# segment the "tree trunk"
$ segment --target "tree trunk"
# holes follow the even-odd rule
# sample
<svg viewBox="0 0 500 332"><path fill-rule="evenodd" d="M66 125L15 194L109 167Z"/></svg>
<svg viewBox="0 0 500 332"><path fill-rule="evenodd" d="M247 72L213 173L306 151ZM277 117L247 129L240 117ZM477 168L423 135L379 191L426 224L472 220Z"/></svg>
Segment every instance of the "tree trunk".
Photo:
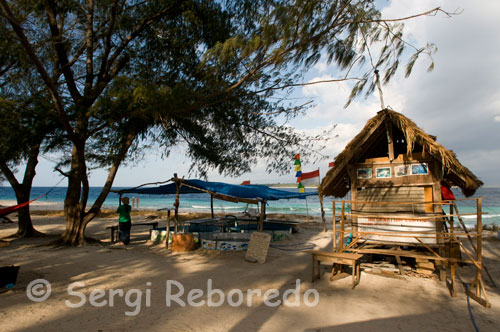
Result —
<svg viewBox="0 0 500 332"><path fill-rule="evenodd" d="M14 191L16 195L17 204L22 204L29 201L31 192L33 179L36 174L35 169L38 163L39 145L35 145L28 153L28 158L24 173L23 182L19 183L12 171L4 161L0 162L0 168L2 172L6 177ZM12 236L17 237L39 237L44 234L36 230L33 226L30 214L30 208L28 204L18 210L18 231Z"/></svg>
<svg viewBox="0 0 500 332"><path fill-rule="evenodd" d="M14 235L14 237L39 237L44 234L36 230L33 226L30 214L30 210L29 205L23 207L18 210L18 231ZM18 196L18 204L29 201L29 196L30 190L26 193L24 193L23 198L19 198L18 192L15 196Z"/></svg>
<svg viewBox="0 0 500 332"><path fill-rule="evenodd" d="M136 136L135 132L130 132L125 139L116 157L115 161L109 170L108 176L101 192L96 200L88 211L85 210L87 205L88 193L88 178L86 170L86 164L84 156L84 145L73 145L71 168L68 178L68 186L64 204L64 211L66 223L66 230L57 242L58 244L74 246L82 245L86 243L85 232L86 227L98 214L111 188L118 169L121 163L125 157L132 143Z"/></svg>
<svg viewBox="0 0 500 332"><path fill-rule="evenodd" d="M77 155L84 154L83 149L75 144L73 146L72 153L71 168L68 177L68 186L64 204L64 214L66 223L66 227L65 231L61 237L57 242L63 245L81 245L85 243L84 234L85 226L83 222L84 209L87 203L83 201L83 209L81 200L82 187L82 177L87 176L86 174L81 172L82 167L80 164L81 158Z"/></svg>

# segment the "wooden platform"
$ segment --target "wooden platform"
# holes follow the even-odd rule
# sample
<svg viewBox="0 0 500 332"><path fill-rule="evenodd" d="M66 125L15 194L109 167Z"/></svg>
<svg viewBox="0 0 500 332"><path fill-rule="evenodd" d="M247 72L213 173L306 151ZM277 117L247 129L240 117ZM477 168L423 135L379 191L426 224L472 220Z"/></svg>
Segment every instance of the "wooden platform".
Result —
<svg viewBox="0 0 500 332"><path fill-rule="evenodd" d="M340 271L341 265L350 265L352 268L352 288L354 289L359 282L360 274L359 266L359 262L363 255L359 254L340 252L330 252L314 250L309 250L305 252L312 253L312 281L313 283L316 279L320 279L320 268L321 262L334 263L330 278L331 282ZM317 263L317 269L316 266L316 261Z"/></svg>

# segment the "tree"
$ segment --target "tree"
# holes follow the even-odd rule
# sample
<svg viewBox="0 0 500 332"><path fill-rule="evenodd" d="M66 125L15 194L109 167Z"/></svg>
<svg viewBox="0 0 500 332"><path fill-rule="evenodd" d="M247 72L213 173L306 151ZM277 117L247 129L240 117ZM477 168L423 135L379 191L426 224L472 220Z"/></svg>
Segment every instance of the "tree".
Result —
<svg viewBox="0 0 500 332"><path fill-rule="evenodd" d="M64 204L66 228L60 243L76 245L85 242L84 232L87 224L96 216L110 189L119 166L130 157L144 150L143 142L158 142L167 149L183 141L202 175L209 168L217 168L221 173L236 174L248 170L258 157L265 157L270 168L279 169L287 165L293 148L300 143L300 137L287 126L276 121L298 115L303 108L286 104L284 97L270 103L270 97L296 84L302 73L323 55L349 73L351 68L362 61L367 47L374 43L385 42L376 67L386 67L386 82L392 77L404 48L401 29L383 20L371 1L323 1L319 0L275 1L218 1L198 0L145 2L109 0L96 2L71 0L59 3L52 0L15 2L0 0L1 13L22 46L45 85L53 106L72 146L67 165L68 189ZM87 173L91 165L109 167L108 177L97 200L87 209L89 186ZM355 87L353 96L374 87L367 73ZM307 144L301 148L309 153Z"/></svg>
<svg viewBox="0 0 500 332"><path fill-rule="evenodd" d="M37 73L33 73L29 60L20 52L21 48L12 34L1 24L2 38L0 46L0 127L5 128L0 143L0 172L14 190L18 205L29 201L33 181L40 151L45 152L56 147L62 142L59 138L61 133L58 119L53 112L51 102ZM19 237L26 237L38 236L42 234L34 229L30 215L30 208L28 204L18 209L18 230L14 236ZM25 163L22 181L18 180L15 175L17 167Z"/></svg>

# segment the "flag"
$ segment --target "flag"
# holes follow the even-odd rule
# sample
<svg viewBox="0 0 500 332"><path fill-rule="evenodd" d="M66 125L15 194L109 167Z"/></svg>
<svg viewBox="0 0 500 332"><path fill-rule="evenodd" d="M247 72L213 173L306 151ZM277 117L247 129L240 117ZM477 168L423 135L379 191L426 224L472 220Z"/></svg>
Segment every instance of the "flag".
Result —
<svg viewBox="0 0 500 332"><path fill-rule="evenodd" d="M300 158L300 154L296 154L294 158L295 160L299 160Z"/></svg>
<svg viewBox="0 0 500 332"><path fill-rule="evenodd" d="M318 170L310 172L302 172L301 177L301 183L304 185L319 185L320 183L320 179L319 168Z"/></svg>
<svg viewBox="0 0 500 332"><path fill-rule="evenodd" d="M328 165L328 167L334 167L335 165L335 163L334 162L330 162Z"/></svg>
<svg viewBox="0 0 500 332"><path fill-rule="evenodd" d="M250 180L246 180L242 182L241 185L250 185Z"/></svg>
<svg viewBox="0 0 500 332"><path fill-rule="evenodd" d="M299 164L300 165L295 165L295 171L297 172L301 171L301 165Z"/></svg>

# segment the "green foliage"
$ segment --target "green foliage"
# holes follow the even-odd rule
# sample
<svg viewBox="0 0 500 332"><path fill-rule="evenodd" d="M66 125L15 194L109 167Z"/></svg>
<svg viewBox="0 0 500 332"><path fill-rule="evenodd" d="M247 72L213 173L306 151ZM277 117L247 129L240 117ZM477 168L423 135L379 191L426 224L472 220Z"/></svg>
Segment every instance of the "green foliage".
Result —
<svg viewBox="0 0 500 332"><path fill-rule="evenodd" d="M91 210L96 214L106 195L121 162L139 160L147 148L161 148L166 155L174 145L184 144L195 168L202 176L214 168L227 175L237 175L247 171L262 158L270 170L286 171L293 154L300 152L303 157L323 156L312 149L322 150L321 137L304 137L287 125L287 121L305 110L304 105L295 105L287 100L288 88L301 80L304 72L324 57L347 74L357 65L363 66L368 56L373 67L360 73L361 77L352 90L351 99L362 93L370 93L375 87L372 75L375 68L384 70L384 83L394 76L406 45L403 39L403 25L383 22L372 0L236 0L134 1L103 0L91 2L80 0L30 0L14 1L0 0L0 32L7 37L0 44L8 79L1 81L4 110L15 108L24 124L42 126L34 132L55 133L56 127L48 120L55 116L66 133L51 141L50 147L70 147L60 166L68 166L69 188L66 203L75 208L73 217L84 218L88 188L87 171L94 167L110 167L110 173L106 188ZM18 91L28 92L30 108L21 107ZM382 43L378 60L371 57L370 47ZM427 52L419 50L406 69L409 74L419 54ZM32 135L28 129L26 139Z"/></svg>

